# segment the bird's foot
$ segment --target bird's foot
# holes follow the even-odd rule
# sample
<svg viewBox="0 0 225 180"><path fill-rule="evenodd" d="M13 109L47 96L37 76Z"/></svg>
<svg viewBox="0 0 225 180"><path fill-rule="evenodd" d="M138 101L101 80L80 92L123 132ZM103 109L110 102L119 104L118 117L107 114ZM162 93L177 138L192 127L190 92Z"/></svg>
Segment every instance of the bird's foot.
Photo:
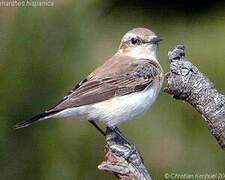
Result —
<svg viewBox="0 0 225 180"><path fill-rule="evenodd" d="M122 149L118 151L119 148L116 148L116 153L120 154L127 162L132 161L133 156L139 155L142 162L143 164L143 160L142 156L138 150L137 152L137 150L133 144L129 142L128 141L122 134L118 127L107 127L106 132L106 139L108 143L108 145L112 147L112 146L116 144L116 145L120 145L121 148L119 149Z"/></svg>

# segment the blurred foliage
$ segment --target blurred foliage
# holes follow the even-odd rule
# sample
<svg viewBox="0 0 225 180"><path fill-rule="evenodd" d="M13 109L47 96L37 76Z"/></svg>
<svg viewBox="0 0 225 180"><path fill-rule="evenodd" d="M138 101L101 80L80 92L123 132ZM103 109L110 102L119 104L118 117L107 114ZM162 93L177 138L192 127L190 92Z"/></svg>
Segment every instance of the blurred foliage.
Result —
<svg viewBox="0 0 225 180"><path fill-rule="evenodd" d="M133 1L67 0L54 0L54 7L23 7L19 8L7 7L0 7L0 100L0 178L6 180L19 180L30 179L34 180L97 179L115 179L112 175L97 171L97 165L102 161L104 153L104 139L91 125L78 119L61 121L53 120L36 124L30 127L16 131L12 128L14 124L54 105L73 85L77 83L96 67L102 63L117 50L120 39L125 32L135 27L147 27L165 37L160 47L160 59L165 71L168 70L167 52L177 43L182 43L186 45L188 57L212 80L221 92L225 93L225 7L223 1L151 1ZM225 173L225 155L209 132L202 118L192 107L174 99L162 92L159 99L148 113L136 120L125 123L121 127L126 137L138 147L145 159L145 163L155 179L164 179L163 175L167 172L182 173Z"/></svg>

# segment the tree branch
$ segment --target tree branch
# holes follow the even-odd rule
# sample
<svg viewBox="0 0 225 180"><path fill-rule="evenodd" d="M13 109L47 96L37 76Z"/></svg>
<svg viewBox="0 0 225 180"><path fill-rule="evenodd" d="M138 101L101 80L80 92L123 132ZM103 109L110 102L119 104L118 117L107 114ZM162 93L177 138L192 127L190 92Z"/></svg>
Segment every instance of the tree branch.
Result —
<svg viewBox="0 0 225 180"><path fill-rule="evenodd" d="M107 128L106 133L106 150L105 161L102 162L98 167L100 170L110 172L114 174L118 179L125 180L151 180L151 178L147 170L144 165L143 160L140 154L133 145L130 144L122 135L118 128L113 129Z"/></svg>
<svg viewBox="0 0 225 180"><path fill-rule="evenodd" d="M221 148L225 150L225 96L219 93L210 80L203 74L199 71L197 67L192 64L185 56L185 49L183 45L177 45L173 50L168 53L170 64L170 71L167 75L167 82L168 84L164 91L170 94L175 98L182 100L187 102L193 106L204 118L207 125L212 134L216 139L221 147Z"/></svg>

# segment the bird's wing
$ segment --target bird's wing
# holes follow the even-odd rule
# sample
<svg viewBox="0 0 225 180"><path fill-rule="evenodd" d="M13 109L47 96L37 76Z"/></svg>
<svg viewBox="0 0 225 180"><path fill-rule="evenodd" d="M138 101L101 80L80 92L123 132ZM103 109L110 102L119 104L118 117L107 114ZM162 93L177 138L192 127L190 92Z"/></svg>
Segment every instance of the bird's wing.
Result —
<svg viewBox="0 0 225 180"><path fill-rule="evenodd" d="M89 80L87 79L77 86L66 96L65 96L63 100L53 108L48 111L49 112L53 111L58 112L65 109L75 107L91 104L107 100L113 97L117 96L121 96L144 90L148 86L152 84L156 76L159 75L158 69L152 61L142 59L137 61L138 62L133 62L133 67L129 66L129 70L124 70L122 66L123 71L118 72L113 74L110 72L105 74L101 76L91 77Z"/></svg>

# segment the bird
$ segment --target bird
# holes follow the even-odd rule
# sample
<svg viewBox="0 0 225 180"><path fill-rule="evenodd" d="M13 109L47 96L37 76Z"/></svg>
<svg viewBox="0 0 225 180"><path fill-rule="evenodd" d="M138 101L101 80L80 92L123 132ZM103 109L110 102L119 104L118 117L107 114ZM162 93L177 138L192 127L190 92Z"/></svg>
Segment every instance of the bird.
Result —
<svg viewBox="0 0 225 180"><path fill-rule="evenodd" d="M74 117L86 119L98 129L104 135L104 131L95 123L100 122L111 128L115 127L124 122L144 113L144 112L148 110L155 101L159 93L163 83L163 70L160 64L158 55L159 49L159 42L163 39L152 31L146 28L134 28L126 33L122 38L117 52L102 65L97 68L66 94L62 100L58 102L55 106L24 121L17 124L14 128L18 129L26 127L34 123L51 118L61 118Z"/></svg>

